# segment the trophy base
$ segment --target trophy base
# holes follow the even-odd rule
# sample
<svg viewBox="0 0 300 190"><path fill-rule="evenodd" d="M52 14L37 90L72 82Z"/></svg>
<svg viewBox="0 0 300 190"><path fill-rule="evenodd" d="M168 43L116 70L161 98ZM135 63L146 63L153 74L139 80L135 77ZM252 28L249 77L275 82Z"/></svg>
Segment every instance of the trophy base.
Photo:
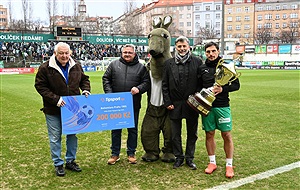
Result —
<svg viewBox="0 0 300 190"><path fill-rule="evenodd" d="M203 116L207 116L208 115L210 111L212 106L206 99L199 94L201 93L195 93L194 95L190 95L187 101L188 105L195 110L195 111Z"/></svg>

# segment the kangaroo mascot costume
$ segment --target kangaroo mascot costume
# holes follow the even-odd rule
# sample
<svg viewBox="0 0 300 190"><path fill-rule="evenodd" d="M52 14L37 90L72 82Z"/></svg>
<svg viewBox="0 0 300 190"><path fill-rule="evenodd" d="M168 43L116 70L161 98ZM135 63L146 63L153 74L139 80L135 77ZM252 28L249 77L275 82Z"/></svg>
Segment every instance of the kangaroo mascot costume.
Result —
<svg viewBox="0 0 300 190"><path fill-rule="evenodd" d="M142 157L143 161L152 162L158 160L160 156L160 152L162 152L161 160L164 162L175 162L175 157L172 150L172 146L171 131L170 121L167 109L163 106L162 85L162 79L164 64L166 60L172 57L170 52L171 38L170 34L167 29L172 22L172 16L165 16L162 20L159 16L159 18L153 20L153 29L148 36L149 50L151 57L148 67L151 80L151 87L147 94L148 94L148 103L146 111L142 124L141 135L141 139L145 153ZM162 131L164 143L162 148L160 150L160 132Z"/></svg>

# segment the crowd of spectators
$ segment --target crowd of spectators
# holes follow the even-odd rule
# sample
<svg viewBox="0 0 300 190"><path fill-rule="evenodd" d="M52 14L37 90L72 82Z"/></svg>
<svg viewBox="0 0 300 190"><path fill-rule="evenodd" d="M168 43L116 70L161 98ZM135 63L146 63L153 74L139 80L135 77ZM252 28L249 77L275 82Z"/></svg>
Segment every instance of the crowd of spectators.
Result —
<svg viewBox="0 0 300 190"><path fill-rule="evenodd" d="M22 42L18 43L14 42L0 42L0 54L1 60L4 60L6 62L25 62L41 62L47 59L53 54L54 48L57 42L42 42L44 43L37 42ZM105 57L120 57L121 53L122 45L107 45L95 44L76 42L70 42L69 44L72 51L72 57L80 61L85 61L89 60L93 61L97 60L101 60ZM146 53L144 50L144 47L137 47L137 51L139 55L141 59Z"/></svg>

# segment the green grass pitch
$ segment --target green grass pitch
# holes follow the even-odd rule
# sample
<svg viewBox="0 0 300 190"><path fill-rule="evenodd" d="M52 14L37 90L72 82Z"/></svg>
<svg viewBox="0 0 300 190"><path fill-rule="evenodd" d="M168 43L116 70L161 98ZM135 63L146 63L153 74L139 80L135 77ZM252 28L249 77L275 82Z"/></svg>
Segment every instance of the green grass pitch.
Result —
<svg viewBox="0 0 300 190"><path fill-rule="evenodd" d="M294 70L238 70L243 74L240 78L241 89L230 94L233 122L233 129L232 134L235 147L234 155L235 177L231 179L225 179L225 158L222 141L219 132L215 133L217 145L216 156L219 167L212 175L203 174L208 161L207 154L205 148L205 135L201 128L201 123L199 118L198 138L194 161L199 169L193 171L186 166L174 170L171 163L164 163L160 161L149 163L144 162L140 159L144 152L139 138L137 153L138 165L129 165L126 158L126 130L123 130L122 142L121 159L116 165L111 166L106 163L110 155L110 131L78 134L79 146L77 157L77 161L83 170L81 173L67 172L65 177L56 177L50 156L48 139L44 115L39 110L42 106L42 100L39 94L34 90L34 74L14 75L0 75L1 83L1 150L0 154L1 166L1 189L135 189L205 189L236 180L299 161L300 157L299 150L300 146L299 135L299 77L300 71ZM299 178L300 170L298 168L288 172L276 175L272 177L241 186L237 189L299 189ZM103 72L88 72L91 81L92 93L103 93L101 79ZM140 135L142 120L145 112L146 102L146 95L144 95L142 108L140 113L139 130ZM183 129L183 142L185 147L186 130ZM65 153L65 136L63 136L63 157Z"/></svg>

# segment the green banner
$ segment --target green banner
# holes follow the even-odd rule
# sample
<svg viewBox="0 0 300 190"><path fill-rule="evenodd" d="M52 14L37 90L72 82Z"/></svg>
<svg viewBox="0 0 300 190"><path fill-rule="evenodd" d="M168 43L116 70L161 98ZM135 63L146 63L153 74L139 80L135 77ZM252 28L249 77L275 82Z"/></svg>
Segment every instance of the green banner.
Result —
<svg viewBox="0 0 300 190"><path fill-rule="evenodd" d="M4 62L2 61L0 61L0 68L4 68Z"/></svg>
<svg viewBox="0 0 300 190"><path fill-rule="evenodd" d="M263 61L262 64L262 66L284 66L284 61Z"/></svg>
<svg viewBox="0 0 300 190"><path fill-rule="evenodd" d="M50 39L54 39L54 38L53 34L34 34L16 33L1 33L0 36L0 41L5 42L46 42Z"/></svg>
<svg viewBox="0 0 300 190"><path fill-rule="evenodd" d="M147 37L137 36L103 36L83 35L83 40L87 41L92 44L113 44L118 45L133 44L137 46L148 46L148 39ZM46 42L49 40L53 40L55 35L51 34L40 34L18 33L0 33L0 42ZM176 38L171 38L171 46L175 46L175 42ZM189 37L190 43L190 45L193 46L193 39Z"/></svg>
<svg viewBox="0 0 300 190"><path fill-rule="evenodd" d="M266 53L267 48L266 45L256 45L255 48L255 53L260 54Z"/></svg>
<svg viewBox="0 0 300 190"><path fill-rule="evenodd" d="M146 37L130 36L92 36L84 35L83 38L85 40L90 42L88 43L97 44L114 44L118 45L133 44L139 46L148 45L148 40Z"/></svg>
<svg viewBox="0 0 300 190"><path fill-rule="evenodd" d="M87 41L89 41L89 43L96 44L114 44L118 45L133 44L139 46L148 46L148 38L144 37L132 36L91 36L85 35L87 36L83 36L83 39ZM175 42L176 38L171 38L171 46L175 46ZM191 38L189 38L191 47L193 44L193 39Z"/></svg>

